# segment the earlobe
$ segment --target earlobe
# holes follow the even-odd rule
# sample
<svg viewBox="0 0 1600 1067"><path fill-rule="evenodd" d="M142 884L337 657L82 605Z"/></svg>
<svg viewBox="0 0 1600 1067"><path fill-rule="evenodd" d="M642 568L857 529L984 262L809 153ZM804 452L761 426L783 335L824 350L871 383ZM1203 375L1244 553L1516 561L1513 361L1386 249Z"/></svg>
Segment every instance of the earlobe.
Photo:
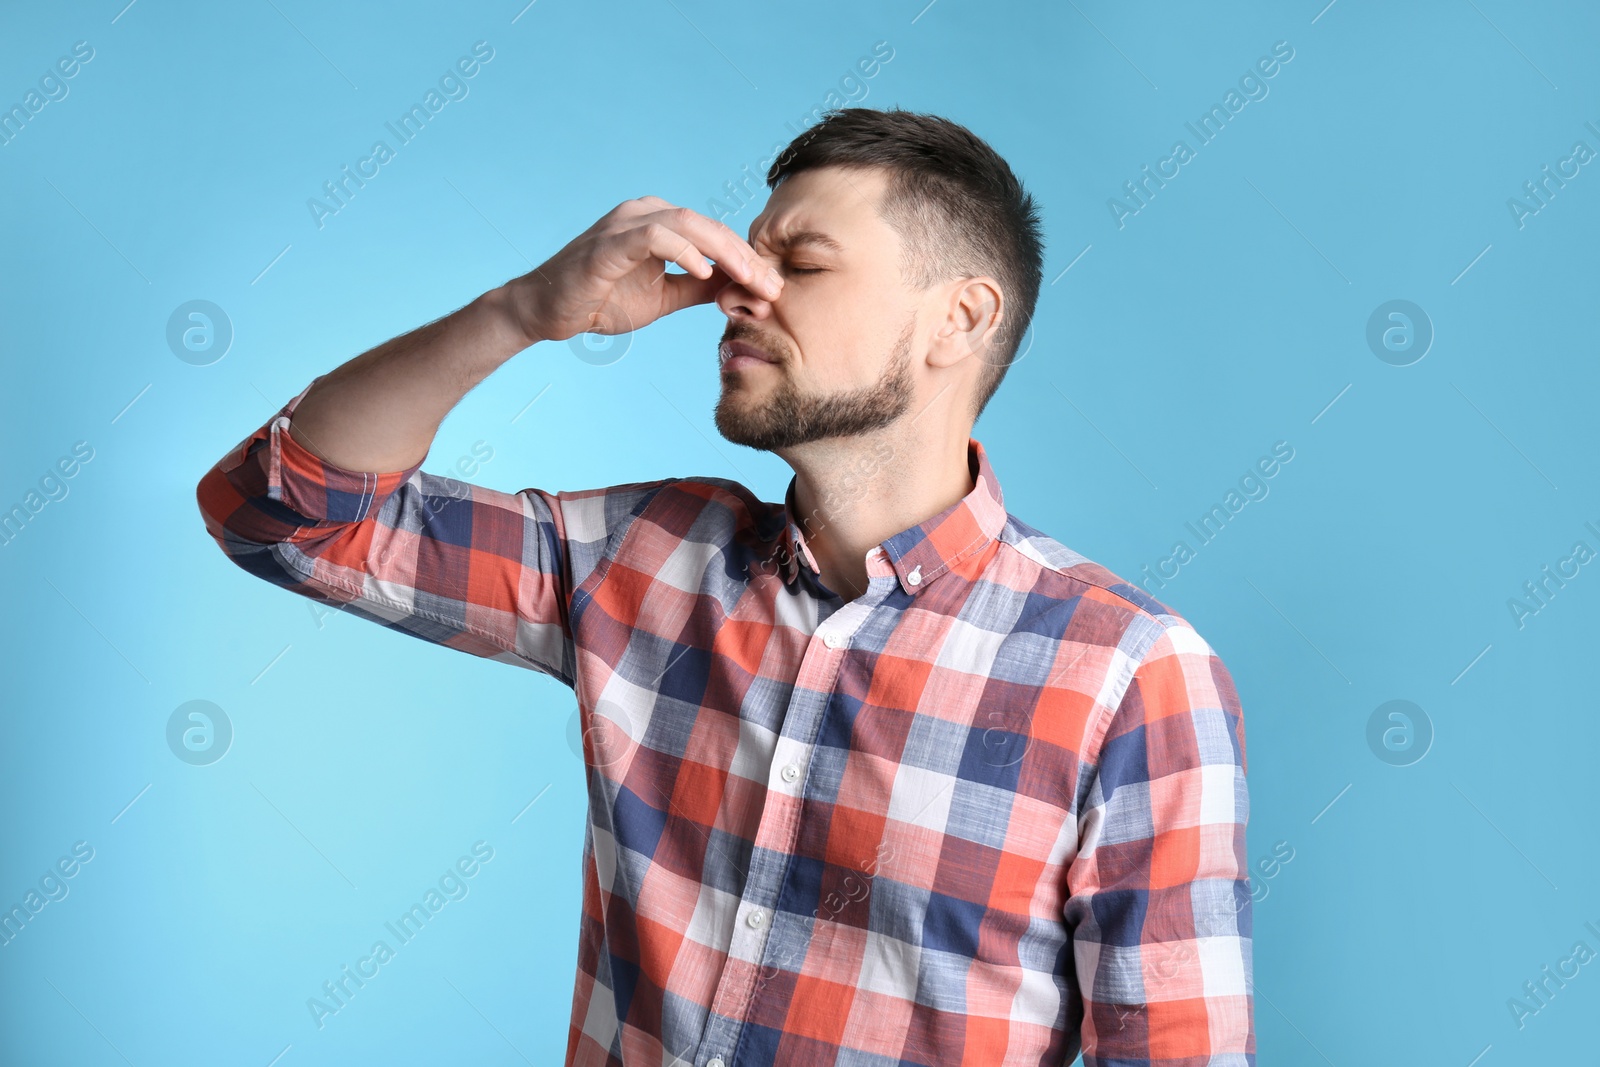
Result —
<svg viewBox="0 0 1600 1067"><path fill-rule="evenodd" d="M937 336L946 342L942 347L948 349L938 361L943 365L950 365L972 354L980 354L994 344L1003 328L1003 297L995 280L986 276L966 279L954 294L945 325Z"/></svg>

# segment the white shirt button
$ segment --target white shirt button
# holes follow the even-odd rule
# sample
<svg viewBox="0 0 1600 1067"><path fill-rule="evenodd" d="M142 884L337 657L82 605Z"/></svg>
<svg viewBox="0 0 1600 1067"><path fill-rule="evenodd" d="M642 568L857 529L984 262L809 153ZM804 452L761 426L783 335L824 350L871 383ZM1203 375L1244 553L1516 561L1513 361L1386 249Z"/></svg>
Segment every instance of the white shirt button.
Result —
<svg viewBox="0 0 1600 1067"><path fill-rule="evenodd" d="M907 574L906 579L909 584L914 586L920 584L921 578L921 569L919 564Z"/></svg>
<svg viewBox="0 0 1600 1067"><path fill-rule="evenodd" d="M790 764L783 767L780 773L783 779L787 782L793 782L799 777L799 767L794 764Z"/></svg>
<svg viewBox="0 0 1600 1067"><path fill-rule="evenodd" d="M724 1067L724 1062L720 1056L715 1056L706 1062L705 1067Z"/></svg>
<svg viewBox="0 0 1600 1067"><path fill-rule="evenodd" d="M840 647L845 643L846 639L843 635L835 631L830 630L825 632L824 637L824 642L829 648L836 649Z"/></svg>
<svg viewBox="0 0 1600 1067"><path fill-rule="evenodd" d="M765 920L765 916L763 912L759 910L752 910L748 915L746 920L748 925L753 928L758 928L762 926Z"/></svg>

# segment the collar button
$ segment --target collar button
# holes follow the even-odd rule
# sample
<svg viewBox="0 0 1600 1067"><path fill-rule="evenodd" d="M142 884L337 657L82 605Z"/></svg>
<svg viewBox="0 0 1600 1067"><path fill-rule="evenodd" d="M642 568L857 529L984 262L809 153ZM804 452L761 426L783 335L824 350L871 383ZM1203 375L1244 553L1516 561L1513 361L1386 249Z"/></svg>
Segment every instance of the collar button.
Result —
<svg viewBox="0 0 1600 1067"><path fill-rule="evenodd" d="M919 585L922 579L920 564L911 570L906 576L907 583L913 586Z"/></svg>

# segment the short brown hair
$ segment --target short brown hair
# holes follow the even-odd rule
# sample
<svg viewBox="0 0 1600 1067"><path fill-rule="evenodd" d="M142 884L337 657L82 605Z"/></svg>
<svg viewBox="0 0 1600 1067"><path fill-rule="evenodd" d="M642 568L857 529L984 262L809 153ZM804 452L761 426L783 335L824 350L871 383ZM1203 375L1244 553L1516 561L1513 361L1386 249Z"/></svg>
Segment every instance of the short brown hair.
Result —
<svg viewBox="0 0 1600 1067"><path fill-rule="evenodd" d="M828 166L887 168L890 173L881 211L906 248L903 276L915 289L965 276L990 275L998 281L1007 305L995 348L983 356L985 364L974 391L972 417L975 423L1007 372L1033 314L1042 279L1043 245L1038 206L1002 157L966 128L939 116L901 110L852 107L827 110L820 121L793 140L772 165L765 179L770 189L803 170Z"/></svg>

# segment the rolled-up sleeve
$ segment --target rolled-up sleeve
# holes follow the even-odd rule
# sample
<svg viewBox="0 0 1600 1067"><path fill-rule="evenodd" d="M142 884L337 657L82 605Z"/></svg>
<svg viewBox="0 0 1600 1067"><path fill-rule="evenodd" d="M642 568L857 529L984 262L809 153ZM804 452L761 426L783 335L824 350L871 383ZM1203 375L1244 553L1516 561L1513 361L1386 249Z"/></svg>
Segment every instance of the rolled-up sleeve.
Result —
<svg viewBox="0 0 1600 1067"><path fill-rule="evenodd" d="M287 429L295 408L318 378L201 476L196 497L207 531L231 560L247 572L303 596L432 643L548 674L573 686L576 660L569 613L573 592L603 560L606 544L656 482L561 493L531 488L509 493L421 471L421 463L401 471L371 473L347 470L325 462L293 438Z"/></svg>
<svg viewBox="0 0 1600 1067"><path fill-rule="evenodd" d="M1074 927L1075 980L1085 1003L1081 1034L1084 1067L1140 1064L1146 1067L1253 1067L1255 1060L1252 963L1252 909L1246 852L1248 801L1243 715L1231 676L1209 645L1187 624L1170 615L1143 656L1107 725L1080 825L1080 849L1070 866L1067 919Z"/></svg>

